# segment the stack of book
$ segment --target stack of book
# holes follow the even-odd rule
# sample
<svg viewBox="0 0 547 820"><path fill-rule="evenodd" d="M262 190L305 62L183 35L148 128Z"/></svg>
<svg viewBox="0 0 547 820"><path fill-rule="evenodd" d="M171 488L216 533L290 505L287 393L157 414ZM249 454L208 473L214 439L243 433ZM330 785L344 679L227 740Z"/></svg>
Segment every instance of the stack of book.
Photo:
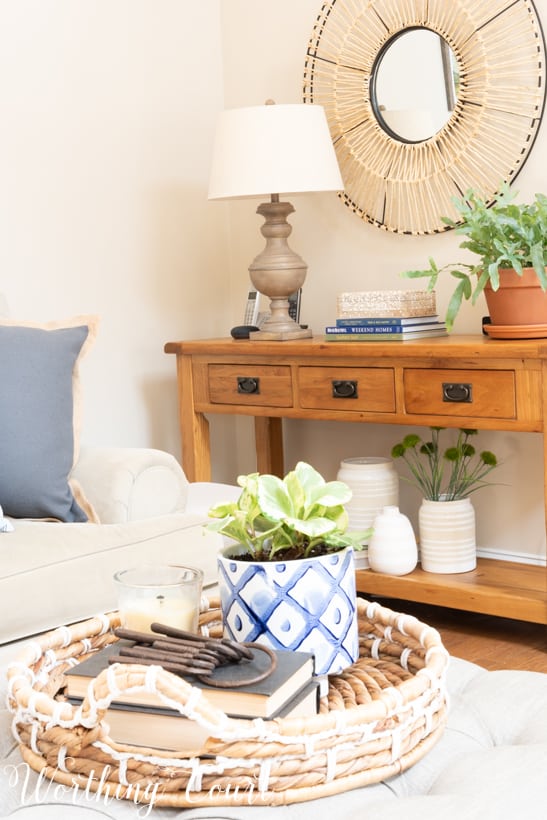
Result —
<svg viewBox="0 0 547 820"><path fill-rule="evenodd" d="M438 314L420 317L364 317L348 319L336 319L336 325L325 327L325 338L329 341L398 341L448 335L445 323L439 319Z"/></svg>
<svg viewBox="0 0 547 820"><path fill-rule="evenodd" d="M434 294L417 292L385 291L372 292L340 294L338 301L338 316L335 325L325 327L325 339L329 341L397 341L447 335L446 323L441 321L436 311Z"/></svg>
<svg viewBox="0 0 547 820"><path fill-rule="evenodd" d="M263 680L255 684L236 686L238 675L243 680L251 678L268 666L270 660L262 651L254 651L252 660L218 667L211 676L221 682L235 682L228 688L217 688L190 676L184 677L188 682L202 690L210 703L232 717L251 719L256 718L272 719L278 717L307 717L318 713L320 681L313 677L313 656L306 652L276 651L277 667ZM104 718L109 727L109 736L116 743L183 752L196 752L203 748L209 733L200 723L184 716L174 709L166 708L164 703L155 692L122 692L110 705ZM105 647L69 670L65 676L65 695L72 704L79 705L85 696L90 683L109 663L109 657L119 652L120 642Z"/></svg>

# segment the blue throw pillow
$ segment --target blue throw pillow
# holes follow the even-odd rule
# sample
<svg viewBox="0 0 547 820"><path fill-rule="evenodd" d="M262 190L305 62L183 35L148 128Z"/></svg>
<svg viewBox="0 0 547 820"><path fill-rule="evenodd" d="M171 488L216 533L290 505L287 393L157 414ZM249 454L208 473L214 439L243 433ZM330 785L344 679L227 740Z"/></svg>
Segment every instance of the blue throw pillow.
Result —
<svg viewBox="0 0 547 820"><path fill-rule="evenodd" d="M95 335L95 320L86 321L88 316L63 325L40 326L0 322L0 503L6 515L18 518L50 518L66 522L87 522L89 508L83 496L77 499L70 483L70 474L77 456L79 403L78 398L78 366L80 358Z"/></svg>

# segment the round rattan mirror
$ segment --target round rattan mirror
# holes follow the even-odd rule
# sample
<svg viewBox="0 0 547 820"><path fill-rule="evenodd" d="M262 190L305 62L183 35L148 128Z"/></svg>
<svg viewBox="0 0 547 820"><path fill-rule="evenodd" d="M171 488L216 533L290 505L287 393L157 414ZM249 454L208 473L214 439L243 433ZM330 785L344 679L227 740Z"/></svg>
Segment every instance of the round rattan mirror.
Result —
<svg viewBox="0 0 547 820"><path fill-rule="evenodd" d="M344 181L343 202L363 219L384 229L399 233L428 234L446 230L441 216L459 219L451 200L472 187L489 201L496 194L502 181L511 181L521 168L532 147L539 128L545 100L545 44L540 22L531 0L374 0L325 0L320 11L309 42L304 75L304 100L325 108ZM438 46L432 49L422 73L440 79L446 91L444 118L430 123L431 115L439 112L413 100L406 89L396 96L397 86L427 51L407 38L412 32L437 34ZM405 34L408 61L392 72L383 69L385 55ZM388 106L377 97L380 81L395 93Z"/></svg>

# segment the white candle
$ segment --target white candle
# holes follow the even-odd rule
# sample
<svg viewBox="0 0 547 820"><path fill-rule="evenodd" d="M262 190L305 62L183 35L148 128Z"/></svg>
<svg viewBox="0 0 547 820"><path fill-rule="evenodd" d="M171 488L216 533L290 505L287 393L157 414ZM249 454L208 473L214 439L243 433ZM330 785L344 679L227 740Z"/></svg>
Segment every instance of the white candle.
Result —
<svg viewBox="0 0 547 820"><path fill-rule="evenodd" d="M176 565L143 565L119 571L113 576L117 587L120 619L123 626L132 630L152 634L149 624L156 622L186 631L197 632L203 575L202 571L196 568Z"/></svg>
<svg viewBox="0 0 547 820"><path fill-rule="evenodd" d="M170 598L157 596L153 597L133 600L128 606L120 611L122 623L126 628L138 631L151 633L150 624L156 622L187 631L196 631L197 613L195 604L185 598Z"/></svg>

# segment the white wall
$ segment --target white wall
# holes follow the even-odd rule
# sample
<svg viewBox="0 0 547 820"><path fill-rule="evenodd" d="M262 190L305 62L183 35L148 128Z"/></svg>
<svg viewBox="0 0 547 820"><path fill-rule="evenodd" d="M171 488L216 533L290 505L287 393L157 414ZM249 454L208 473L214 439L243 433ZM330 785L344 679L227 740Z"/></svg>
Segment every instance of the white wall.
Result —
<svg viewBox="0 0 547 820"><path fill-rule="evenodd" d="M226 330L225 306L229 290L226 209L207 202L208 169L215 119L223 106L219 0L200 3L176 0L0 0L0 74L2 78L2 124L0 131L0 289L6 293L13 315L28 319L60 318L78 313L98 313L102 319L98 343L83 366L85 402L84 439L91 442L159 446L179 454L174 358L162 353L166 340L222 334Z"/></svg>
<svg viewBox="0 0 547 820"><path fill-rule="evenodd" d="M296 213L290 218L293 225L292 245L310 265L303 296L303 321L309 322L316 334L335 317L336 295L343 290L421 287L399 277L405 269L425 267L431 254L441 263L459 259L458 238L453 233L421 237L399 236L370 226L351 213L333 194L293 197ZM279 102L301 102L303 69L307 43L321 5L320 0L275 0L223 0L222 34L224 54L225 99L227 107L258 104L271 96ZM504 463L494 476L500 486L486 488L473 497L477 512L479 545L490 549L536 557L544 554L542 438L539 434L480 433L479 446L493 450ZM406 430L398 427L291 421L285 423L287 467L298 458L311 461L329 477L334 477L342 458L358 455L387 455ZM254 201L231 203L232 294L242 300L247 283L246 267L260 248L259 219L254 213ZM547 136L545 123L532 153L514 186L523 199L547 188L547 169L544 158ZM474 308L465 304L455 327L455 333L480 332L485 306L483 302ZM252 430L248 420L239 420L239 471L254 469L252 454L247 445ZM418 494L403 484L401 506L416 521ZM436 290L440 312L446 310L450 289L447 282ZM547 0L538 0L535 6L547 25Z"/></svg>

